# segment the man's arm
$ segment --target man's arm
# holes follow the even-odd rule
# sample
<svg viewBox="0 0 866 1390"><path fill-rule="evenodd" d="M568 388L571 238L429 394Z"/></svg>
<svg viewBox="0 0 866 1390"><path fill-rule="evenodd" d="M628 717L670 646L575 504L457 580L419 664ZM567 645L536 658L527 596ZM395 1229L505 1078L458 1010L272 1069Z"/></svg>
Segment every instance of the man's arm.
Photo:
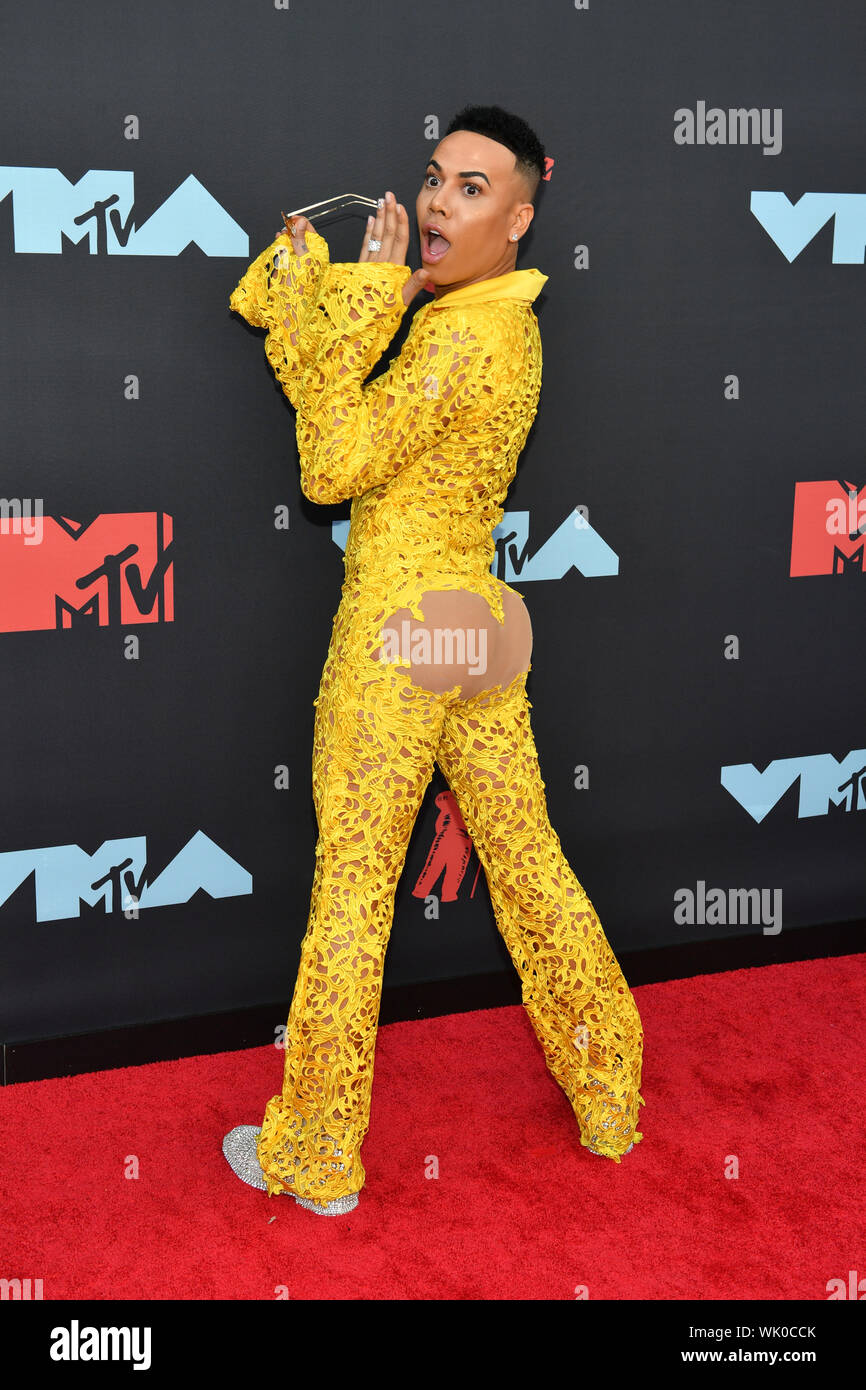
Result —
<svg viewBox="0 0 866 1390"><path fill-rule="evenodd" d="M329 249L324 239L310 226L306 254L298 255L288 235L282 232L251 264L230 297L229 306L253 326L266 329L265 352L284 388L301 366L304 352L316 352L315 334L299 346L300 331L312 316L324 275L329 265Z"/></svg>
<svg viewBox="0 0 866 1390"><path fill-rule="evenodd" d="M471 428L497 409L510 390L508 373L493 370L497 349L483 304L432 311L385 373L369 384L362 384L372 365L363 332L354 340L350 332L325 344L297 378L297 436L300 458L302 491L312 502L330 504L346 500L385 482L456 428Z"/></svg>

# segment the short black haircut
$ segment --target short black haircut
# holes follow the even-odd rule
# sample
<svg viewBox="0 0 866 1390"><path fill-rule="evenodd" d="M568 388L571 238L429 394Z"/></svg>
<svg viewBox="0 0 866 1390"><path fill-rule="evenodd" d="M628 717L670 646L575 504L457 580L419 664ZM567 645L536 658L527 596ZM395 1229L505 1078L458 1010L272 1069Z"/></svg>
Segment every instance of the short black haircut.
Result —
<svg viewBox="0 0 866 1390"><path fill-rule="evenodd" d="M515 154L517 170L527 185L530 201L534 201L539 183L546 173L546 159L543 147L537 135L524 120L496 105L468 105L457 113L450 122L445 135L461 129L484 135L504 145Z"/></svg>

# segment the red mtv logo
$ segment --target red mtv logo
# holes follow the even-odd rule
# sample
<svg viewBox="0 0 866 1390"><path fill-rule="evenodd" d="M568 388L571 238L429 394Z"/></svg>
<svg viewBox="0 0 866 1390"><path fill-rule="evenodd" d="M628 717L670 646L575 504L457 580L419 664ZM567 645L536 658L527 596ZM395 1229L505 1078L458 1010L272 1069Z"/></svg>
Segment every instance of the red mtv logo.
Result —
<svg viewBox="0 0 866 1390"><path fill-rule="evenodd" d="M441 899L444 903L456 900L473 848L469 833L452 792L446 789L435 797L438 812L433 842L425 863L412 891L414 897L425 897L432 894L439 879L443 877ZM475 887L480 869L480 861L469 896L474 896Z"/></svg>
<svg viewBox="0 0 866 1390"><path fill-rule="evenodd" d="M841 574L848 571L864 572L864 544L866 540L866 492L862 486L837 480L796 482L795 489L790 576Z"/></svg>
<svg viewBox="0 0 866 1390"><path fill-rule="evenodd" d="M100 515L93 521L80 524L65 518L43 517L41 542L31 545L18 529L0 529L0 632L71 628L83 623L112 626L173 621L172 517L159 512Z"/></svg>

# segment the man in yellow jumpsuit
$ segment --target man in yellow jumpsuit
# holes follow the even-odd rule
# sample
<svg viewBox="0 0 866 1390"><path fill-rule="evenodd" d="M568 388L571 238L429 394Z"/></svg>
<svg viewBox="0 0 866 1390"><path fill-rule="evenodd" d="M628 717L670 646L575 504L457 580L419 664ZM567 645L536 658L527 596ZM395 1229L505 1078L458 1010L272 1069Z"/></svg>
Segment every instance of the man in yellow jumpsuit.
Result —
<svg viewBox="0 0 866 1390"><path fill-rule="evenodd" d="M514 269L517 244L534 214L532 199L546 167L540 145L522 121L496 107L471 107L456 118L430 159L416 206L424 266L413 275L404 262L409 239L407 211L388 192L368 229L359 262L331 263L326 242L303 217L260 254L231 296L231 307L267 333L264 350L295 410L302 491L322 505L352 499L343 588L316 703L312 781L319 830L310 911L288 1023L282 1091L268 1102L261 1127L237 1126L223 1148L237 1175L272 1194L289 1193L310 1210L337 1215L353 1208L366 1178L360 1151L368 1126L383 969L396 891L413 826L436 762L449 782L485 872L496 921L522 981L522 999L552 1074L574 1109L582 1145L617 1162L637 1142L643 1042L640 1014L591 903L570 867L549 819L526 698L532 633L522 597L492 574L493 534L538 404L543 357L533 302L547 278L535 269ZM415 313L403 349L382 376L364 384L423 283L434 296Z"/></svg>

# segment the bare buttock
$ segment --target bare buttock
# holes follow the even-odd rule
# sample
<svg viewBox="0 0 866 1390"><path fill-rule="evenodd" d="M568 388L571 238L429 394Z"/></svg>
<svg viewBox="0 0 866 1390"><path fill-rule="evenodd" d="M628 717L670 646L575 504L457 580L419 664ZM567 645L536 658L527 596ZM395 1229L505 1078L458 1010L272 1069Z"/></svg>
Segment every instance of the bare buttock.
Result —
<svg viewBox="0 0 866 1390"><path fill-rule="evenodd" d="M483 596L469 590L426 590L419 604L425 620L415 618L408 607L396 610L382 623L381 644L371 653L372 660L393 661L404 658L411 662L410 678L416 686L438 694L460 685L460 699L471 698L499 686L504 689L520 673L529 670L532 647L532 630L528 610L519 594L502 586L504 623L500 625Z"/></svg>

